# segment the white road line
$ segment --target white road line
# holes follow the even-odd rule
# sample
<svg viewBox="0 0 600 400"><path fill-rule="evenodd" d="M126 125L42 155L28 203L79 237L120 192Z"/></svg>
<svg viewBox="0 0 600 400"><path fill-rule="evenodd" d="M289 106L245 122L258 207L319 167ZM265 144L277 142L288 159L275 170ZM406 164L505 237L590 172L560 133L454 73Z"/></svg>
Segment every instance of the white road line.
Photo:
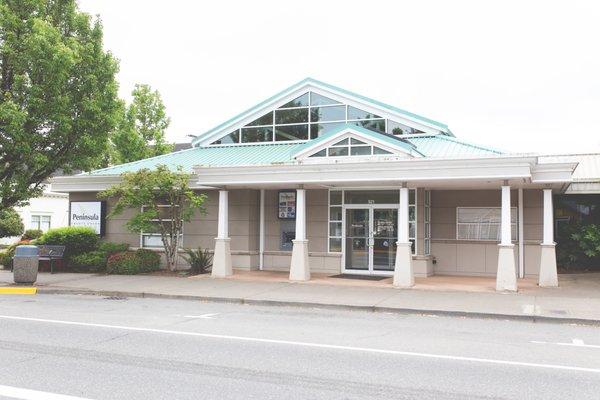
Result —
<svg viewBox="0 0 600 400"><path fill-rule="evenodd" d="M583 372L600 373L600 368L591 368L572 366L553 364L547 364L513 361L461 356L413 352L349 346L283 340L227 335L192 332L114 325L36 318L0 315L0 319L27 321L103 328L132 331L209 338L275 344L279 344L304 347L329 349L381 354L448 360L492 364L518 366L551 369L575 371Z"/></svg>
<svg viewBox="0 0 600 400"><path fill-rule="evenodd" d="M582 341L584 340L576 339L572 339L574 340L570 343L566 342L557 342L535 341L531 341L531 343L540 344L547 344L563 346L579 347L588 348L600 348L600 345L594 345L586 344Z"/></svg>
<svg viewBox="0 0 600 400"><path fill-rule="evenodd" d="M207 313L209 314L195 315L183 315L184 318L203 319L213 319L215 315L216 316L220 314L217 313Z"/></svg>
<svg viewBox="0 0 600 400"><path fill-rule="evenodd" d="M92 400L87 398L58 394L41 391L20 388L8 386L0 385L0 396L2 396L16 399L31 400Z"/></svg>

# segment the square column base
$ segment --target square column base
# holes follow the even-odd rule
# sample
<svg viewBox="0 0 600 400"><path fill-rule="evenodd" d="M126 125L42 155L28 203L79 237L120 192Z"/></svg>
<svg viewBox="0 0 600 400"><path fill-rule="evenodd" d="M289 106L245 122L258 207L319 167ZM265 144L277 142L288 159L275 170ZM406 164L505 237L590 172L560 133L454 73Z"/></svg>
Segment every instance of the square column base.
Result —
<svg viewBox="0 0 600 400"><path fill-rule="evenodd" d="M506 245L499 244L498 262L496 282L496 291L510 291L517 292L517 284L514 246L514 244Z"/></svg>
<svg viewBox="0 0 600 400"><path fill-rule="evenodd" d="M310 280L310 272L308 252L308 240L292 240L293 244L292 254L290 268L289 281L306 281Z"/></svg>
<svg viewBox="0 0 600 400"><path fill-rule="evenodd" d="M233 275L230 246L230 238L215 238L215 245L213 257L213 262L211 274L212 278L221 278Z"/></svg>
<svg viewBox="0 0 600 400"><path fill-rule="evenodd" d="M414 273L412 263L412 245L410 242L404 243L396 242L397 246L393 279L393 286L400 288L408 288L414 286L415 282L414 277Z"/></svg>
<svg viewBox="0 0 600 400"><path fill-rule="evenodd" d="M558 287L557 265L556 260L556 255L555 244L541 244L541 254L540 261L539 278L538 285L541 287Z"/></svg>

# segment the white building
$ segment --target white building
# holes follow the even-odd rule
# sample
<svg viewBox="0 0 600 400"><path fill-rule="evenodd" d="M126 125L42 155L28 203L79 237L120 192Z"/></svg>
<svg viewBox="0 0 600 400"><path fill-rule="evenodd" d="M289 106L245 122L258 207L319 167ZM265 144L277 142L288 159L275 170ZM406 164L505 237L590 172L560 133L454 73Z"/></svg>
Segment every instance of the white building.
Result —
<svg viewBox="0 0 600 400"><path fill-rule="evenodd" d="M22 207L16 208L23 222L25 229L40 229L44 232L51 228L55 228L68 226L68 217L69 203L67 194L53 192L46 188L40 197L31 199L29 205ZM0 244L9 245L20 239L20 237L8 237L0 239Z"/></svg>

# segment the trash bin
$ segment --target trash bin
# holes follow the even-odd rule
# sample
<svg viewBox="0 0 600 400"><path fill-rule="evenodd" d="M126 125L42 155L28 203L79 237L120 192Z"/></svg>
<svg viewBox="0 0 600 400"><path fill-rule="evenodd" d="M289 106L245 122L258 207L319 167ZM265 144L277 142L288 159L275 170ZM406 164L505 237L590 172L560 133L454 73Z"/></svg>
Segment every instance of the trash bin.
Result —
<svg viewBox="0 0 600 400"><path fill-rule="evenodd" d="M27 284L31 285L36 282L39 263L39 252L37 247L32 245L22 245L16 247L13 262L13 278L15 283L20 284Z"/></svg>

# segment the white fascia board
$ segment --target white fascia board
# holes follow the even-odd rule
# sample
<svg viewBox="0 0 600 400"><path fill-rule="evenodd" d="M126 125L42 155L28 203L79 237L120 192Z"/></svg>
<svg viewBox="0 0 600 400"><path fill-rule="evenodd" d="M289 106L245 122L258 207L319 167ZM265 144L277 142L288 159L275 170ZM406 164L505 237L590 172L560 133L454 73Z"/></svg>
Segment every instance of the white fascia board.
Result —
<svg viewBox="0 0 600 400"><path fill-rule="evenodd" d="M328 147L337 142L346 138L356 137L370 145L374 145L391 152L404 154L408 156L415 156L422 157L418 153L408 150L404 147L392 145L392 144L378 139L375 137L368 136L357 130L349 127L335 134L325 141L314 144L293 155L298 160L303 159L323 149Z"/></svg>
<svg viewBox="0 0 600 400"><path fill-rule="evenodd" d="M64 176L52 178L50 184L53 192L61 193L82 192L96 192L105 190L116 184L121 183L121 176L117 175L75 175L73 176ZM198 185L198 181L196 177L189 180L190 189L214 189L213 187L209 187Z"/></svg>
<svg viewBox="0 0 600 400"><path fill-rule="evenodd" d="M391 119L429 134L439 134L443 132L439 128L432 124L428 124L424 121L420 121L407 115L382 108L369 102L332 89L324 87L314 82L306 82L299 86L290 88L288 92L284 93L279 96L244 114L217 129L209 136L198 142L198 146L206 146L223 136L227 135L233 130L238 129L253 121L268 112L278 108L290 101L300 96L309 91L312 91L340 102L359 108L387 119Z"/></svg>
<svg viewBox="0 0 600 400"><path fill-rule="evenodd" d="M563 163L546 163L536 164L532 169L532 183L560 183L558 182L568 183L573 181L573 173L578 163L569 162Z"/></svg>
<svg viewBox="0 0 600 400"><path fill-rule="evenodd" d="M385 162L375 162L324 164L270 165L272 166L238 168L234 167L212 167L204 168L200 167L195 169L199 177L199 184L211 186L261 184L320 184L363 182L388 182L442 180L505 179L527 179L531 178L532 159L525 159L499 158L497 159L443 160L411 159Z"/></svg>

